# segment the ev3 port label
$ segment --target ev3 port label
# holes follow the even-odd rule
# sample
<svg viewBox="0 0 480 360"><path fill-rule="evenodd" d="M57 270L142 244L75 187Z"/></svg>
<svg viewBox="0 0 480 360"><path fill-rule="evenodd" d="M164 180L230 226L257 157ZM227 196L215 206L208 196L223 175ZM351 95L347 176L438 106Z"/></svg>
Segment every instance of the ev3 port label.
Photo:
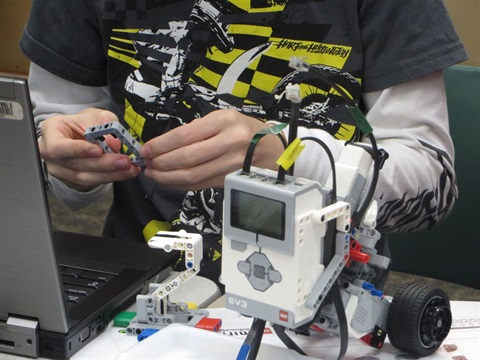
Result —
<svg viewBox="0 0 480 360"><path fill-rule="evenodd" d="M2 118L10 120L23 120L24 116L23 109L21 105L19 103L11 101L0 101L0 118Z"/></svg>

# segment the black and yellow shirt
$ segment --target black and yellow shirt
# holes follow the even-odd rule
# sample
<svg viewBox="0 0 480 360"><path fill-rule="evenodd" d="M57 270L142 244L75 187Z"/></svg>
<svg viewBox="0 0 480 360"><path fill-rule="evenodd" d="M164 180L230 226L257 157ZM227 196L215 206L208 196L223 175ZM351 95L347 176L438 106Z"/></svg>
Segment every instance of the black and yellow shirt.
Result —
<svg viewBox="0 0 480 360"><path fill-rule="evenodd" d="M32 13L21 42L22 49L35 63L66 80L88 86L109 86L119 118L140 143L217 109L234 109L263 121L268 120L289 121L290 102L276 99L288 83L299 83L301 88L300 126L322 129L339 139L349 140L359 135L342 105L343 99L335 90L317 78L289 67L291 56L301 57L339 85L353 98L360 102L362 93L384 89L441 69L464 59L464 52L441 1L431 0L280 0L51 0L33 2ZM116 237L141 241L155 229L170 226L203 233L205 246L205 262L201 271L208 274L208 263L213 263L211 271L218 273L220 250L222 189L214 189L186 193L162 188L141 174L137 179L115 184L115 200L107 225L108 233Z"/></svg>

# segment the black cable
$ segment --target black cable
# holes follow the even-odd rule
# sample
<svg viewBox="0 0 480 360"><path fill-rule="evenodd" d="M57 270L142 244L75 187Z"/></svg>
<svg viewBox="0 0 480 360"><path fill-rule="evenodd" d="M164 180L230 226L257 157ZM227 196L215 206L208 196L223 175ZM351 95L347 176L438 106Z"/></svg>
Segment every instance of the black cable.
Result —
<svg viewBox="0 0 480 360"><path fill-rule="evenodd" d="M302 355L308 356L285 332L285 327L281 326L277 324L273 324L272 326L275 332L278 337L284 344L287 348L293 350Z"/></svg>
<svg viewBox="0 0 480 360"><path fill-rule="evenodd" d="M367 193L360 207L352 216L352 222L351 226L356 227L361 221L373 198L376 187L378 181L381 164L380 153L377 146L376 140L373 134L371 133L367 135L370 140L372 147L373 166L373 170L372 179Z"/></svg>
<svg viewBox="0 0 480 360"><path fill-rule="evenodd" d="M337 280L333 282L330 292L333 302L339 325L340 337L340 350L338 358L340 360L345 356L348 346L348 325L345 310L341 296L340 287Z"/></svg>
<svg viewBox="0 0 480 360"><path fill-rule="evenodd" d="M259 350L265 327L266 321L254 317L252 325L242 346L237 356L237 360L255 360Z"/></svg>
<svg viewBox="0 0 480 360"><path fill-rule="evenodd" d="M357 105L356 101L349 96L346 91L342 88L336 83L329 78L324 75L321 71L314 67L310 66L309 65L308 72L309 72L315 75L340 94L340 95L345 101L347 105L352 106L357 106Z"/></svg>
<svg viewBox="0 0 480 360"><path fill-rule="evenodd" d="M378 181L379 173L381 166L381 161L375 137L370 131L366 136L370 139L372 147L372 156L374 164L374 168L369 189L365 198L361 206L352 217L352 227L356 227L361 221L373 198L374 193ZM322 74L320 70L312 66L308 66L308 72L309 72L317 76L323 81L337 91L345 101L348 107L358 110L356 101L349 96L346 91L345 91L332 80ZM358 126L362 129L365 124L360 124L357 117L354 114L354 118ZM367 123L365 118L365 123Z"/></svg>
<svg viewBox="0 0 480 360"><path fill-rule="evenodd" d="M281 141L284 148L285 149L288 145L283 135L281 134L283 133L280 133L276 134L277 136Z"/></svg>
<svg viewBox="0 0 480 360"><path fill-rule="evenodd" d="M289 146L297 137L298 129L298 122L300 111L300 102L295 101L291 101L291 110L289 126L288 143ZM288 168L287 174L289 175L293 175L294 168L294 164L293 163L289 169Z"/></svg>
<svg viewBox="0 0 480 360"><path fill-rule="evenodd" d="M348 325L345 311L341 295L340 288L337 280L332 285L330 292L331 298L336 312L337 318L339 324L340 338L340 348L338 358L340 360L345 356L348 346ZM284 344L287 348L293 350L302 355L308 356L285 332L285 328L279 325L275 324L272 326L276 334L279 338Z"/></svg>
<svg viewBox="0 0 480 360"><path fill-rule="evenodd" d="M307 136L300 139L304 141L310 140L315 142L321 146L325 151L329 160L332 171L332 187L330 195L330 199L332 205L334 203L337 201L337 197L336 188L337 180L335 164L335 160L331 151L329 147L321 140L315 137L313 137Z"/></svg>

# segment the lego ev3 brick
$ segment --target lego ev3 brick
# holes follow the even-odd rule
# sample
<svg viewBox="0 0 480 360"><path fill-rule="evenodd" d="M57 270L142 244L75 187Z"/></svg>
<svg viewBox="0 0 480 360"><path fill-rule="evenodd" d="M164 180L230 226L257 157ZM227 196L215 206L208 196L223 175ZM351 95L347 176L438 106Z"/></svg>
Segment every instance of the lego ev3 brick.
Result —
<svg viewBox="0 0 480 360"><path fill-rule="evenodd" d="M106 124L90 127L85 131L84 136L88 141L98 144L106 152L111 153L112 150L105 141L105 135L110 135L117 138L127 147L129 152L134 155L131 156L132 163L138 166L144 166L144 161L139 152L141 146L135 138L118 122L112 122Z"/></svg>

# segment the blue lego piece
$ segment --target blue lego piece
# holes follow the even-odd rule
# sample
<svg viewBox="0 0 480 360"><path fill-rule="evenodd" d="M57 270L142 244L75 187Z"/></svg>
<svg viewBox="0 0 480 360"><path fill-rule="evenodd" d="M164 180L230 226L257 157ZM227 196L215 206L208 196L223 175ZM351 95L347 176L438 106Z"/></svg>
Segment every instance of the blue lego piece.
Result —
<svg viewBox="0 0 480 360"><path fill-rule="evenodd" d="M152 335L158 331L160 330L158 329L144 329L137 337L137 339L139 342L142 341Z"/></svg>

